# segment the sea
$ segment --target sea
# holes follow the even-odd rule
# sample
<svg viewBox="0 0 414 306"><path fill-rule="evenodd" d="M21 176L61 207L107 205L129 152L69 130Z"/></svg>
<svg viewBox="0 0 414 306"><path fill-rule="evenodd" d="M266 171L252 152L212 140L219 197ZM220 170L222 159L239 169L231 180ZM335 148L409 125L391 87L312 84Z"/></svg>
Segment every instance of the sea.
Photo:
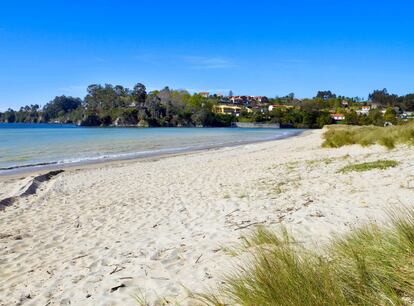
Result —
<svg viewBox="0 0 414 306"><path fill-rule="evenodd" d="M280 139L297 135L304 131L299 129L234 128L125 128L79 127L75 125L47 124L0 123L0 174L12 173L22 169L29 170L44 167L93 163L110 160L127 159L172 154L258 142Z"/></svg>

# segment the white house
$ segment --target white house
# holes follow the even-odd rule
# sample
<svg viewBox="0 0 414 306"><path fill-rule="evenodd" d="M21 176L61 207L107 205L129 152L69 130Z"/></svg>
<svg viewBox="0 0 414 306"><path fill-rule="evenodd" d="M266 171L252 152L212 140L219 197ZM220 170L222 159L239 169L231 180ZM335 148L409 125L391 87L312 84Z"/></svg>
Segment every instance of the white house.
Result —
<svg viewBox="0 0 414 306"><path fill-rule="evenodd" d="M345 120L345 116L344 114L340 114L334 113L336 114L331 114L331 116L334 120L339 121Z"/></svg>
<svg viewBox="0 0 414 306"><path fill-rule="evenodd" d="M371 107L369 106L362 106L361 109L356 111L358 115L368 115L370 110L371 110Z"/></svg>

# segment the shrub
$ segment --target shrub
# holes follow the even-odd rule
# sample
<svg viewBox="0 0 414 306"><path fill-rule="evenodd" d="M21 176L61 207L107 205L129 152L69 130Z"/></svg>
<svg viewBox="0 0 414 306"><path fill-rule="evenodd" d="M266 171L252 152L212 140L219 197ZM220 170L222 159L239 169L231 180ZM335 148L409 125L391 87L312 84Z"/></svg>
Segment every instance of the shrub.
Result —
<svg viewBox="0 0 414 306"><path fill-rule="evenodd" d="M361 163L357 164L352 164L344 167L337 172L343 173L352 172L354 171L357 172L370 171L368 170L378 169L382 170L387 168L394 167L398 165L398 162L397 162L393 160L377 160L379 161Z"/></svg>
<svg viewBox="0 0 414 306"><path fill-rule="evenodd" d="M375 144L380 144L390 149L394 148L396 144L403 144L414 145L414 122L407 123L407 124L387 127L361 126L330 126L324 134L324 140L323 147L335 147L333 148L341 147L345 145L359 144L363 146L367 146Z"/></svg>

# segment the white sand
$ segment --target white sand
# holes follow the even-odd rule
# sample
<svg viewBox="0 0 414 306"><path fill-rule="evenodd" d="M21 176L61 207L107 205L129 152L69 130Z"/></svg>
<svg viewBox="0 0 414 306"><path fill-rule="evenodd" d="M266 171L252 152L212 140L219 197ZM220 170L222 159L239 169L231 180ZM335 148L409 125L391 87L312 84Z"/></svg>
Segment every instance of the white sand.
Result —
<svg viewBox="0 0 414 306"><path fill-rule="evenodd" d="M248 233L256 222L271 226L285 225L312 248L326 242L332 233L347 231L354 226L370 221L383 221L386 207L414 204L414 152L412 148L403 147L390 151L378 146L367 148L354 146L337 149L320 149L322 131L318 130L303 136L283 140L208 151L159 159L117 163L67 171L43 184L36 194L19 200L0 213L0 305L126 305L137 305L130 296L144 291L150 303L166 295L170 301L190 304L185 288L198 292L217 282L221 273L229 267L229 256L222 246L235 244L243 233ZM398 167L386 170L376 170L360 173L338 174L337 169L354 162L373 161L379 159L393 159L401 162ZM26 181L3 178L0 182L0 198L13 193ZM121 285L126 286L111 292L111 288Z"/></svg>

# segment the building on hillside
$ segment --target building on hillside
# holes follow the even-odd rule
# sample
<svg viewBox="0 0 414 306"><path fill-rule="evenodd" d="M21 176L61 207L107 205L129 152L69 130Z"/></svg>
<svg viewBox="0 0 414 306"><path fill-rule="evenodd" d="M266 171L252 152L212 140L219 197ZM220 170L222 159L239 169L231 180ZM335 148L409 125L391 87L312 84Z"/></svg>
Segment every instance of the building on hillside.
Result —
<svg viewBox="0 0 414 306"><path fill-rule="evenodd" d="M371 106L367 105L366 106L362 106L361 108L362 112L367 113L371 110Z"/></svg>
<svg viewBox="0 0 414 306"><path fill-rule="evenodd" d="M253 106L252 109L253 109L257 112L266 113L268 110L267 106L257 105L255 106Z"/></svg>
<svg viewBox="0 0 414 306"><path fill-rule="evenodd" d="M239 105L250 106L254 106L261 103L268 103L268 98L265 96L230 96L228 97L224 97L226 98L233 104Z"/></svg>
<svg viewBox="0 0 414 306"><path fill-rule="evenodd" d="M234 104L240 105L244 104L245 98L246 97L240 96L232 96L231 98L230 96L230 101Z"/></svg>
<svg viewBox="0 0 414 306"><path fill-rule="evenodd" d="M361 109L360 109L355 112L359 115L368 115L371 109L371 106L365 105L367 106L362 106Z"/></svg>
<svg viewBox="0 0 414 306"><path fill-rule="evenodd" d="M266 99L267 101L267 97L261 96L255 96L254 98L256 101L261 103L265 101Z"/></svg>
<svg viewBox="0 0 414 306"><path fill-rule="evenodd" d="M341 106L344 107L344 108L349 107L349 102L345 100L342 100L341 102Z"/></svg>
<svg viewBox="0 0 414 306"><path fill-rule="evenodd" d="M331 118L335 120L336 121L341 121L345 120L345 116L344 114L334 113L335 114L331 114Z"/></svg>
<svg viewBox="0 0 414 306"><path fill-rule="evenodd" d="M291 109L295 107L291 105L276 104L274 105L269 105L268 108L269 112L270 112L275 109Z"/></svg>
<svg viewBox="0 0 414 306"><path fill-rule="evenodd" d="M248 112L249 113L253 112L250 108L238 106L236 105L216 105L213 107L213 111L218 114L227 114L231 115L240 116L241 112L244 110Z"/></svg>
<svg viewBox="0 0 414 306"><path fill-rule="evenodd" d="M414 112L410 112L404 111L399 115L400 119L401 119L405 121L409 120L410 119L414 119Z"/></svg>

